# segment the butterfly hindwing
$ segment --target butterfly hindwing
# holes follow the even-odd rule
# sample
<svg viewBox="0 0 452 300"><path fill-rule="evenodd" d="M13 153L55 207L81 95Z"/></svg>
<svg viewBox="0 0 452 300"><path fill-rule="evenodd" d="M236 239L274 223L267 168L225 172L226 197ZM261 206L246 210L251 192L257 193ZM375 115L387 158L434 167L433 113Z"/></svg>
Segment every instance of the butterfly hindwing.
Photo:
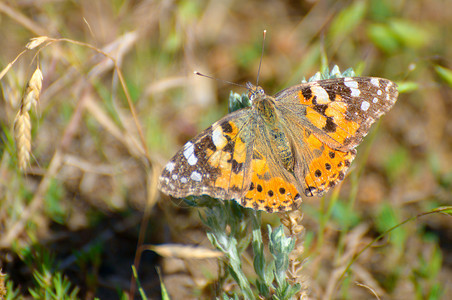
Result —
<svg viewBox="0 0 452 300"><path fill-rule="evenodd" d="M264 210L268 212L278 212L289 211L297 208L302 200L299 191L301 186L297 181L293 174L288 171L283 167L276 151L268 141L266 129L262 122L257 122L256 126L253 127L255 139L253 147L252 159L250 165L251 178L248 190L240 201L243 206L253 208L257 210Z"/></svg>
<svg viewBox="0 0 452 300"><path fill-rule="evenodd" d="M346 172L350 166L356 154L356 150L338 151L332 148L327 144L323 142L309 130L305 129L300 131L302 131L304 143L303 146L296 145L295 149L300 153L301 159L297 160L296 174L298 179L303 184L303 192L305 196L319 196L345 178Z"/></svg>

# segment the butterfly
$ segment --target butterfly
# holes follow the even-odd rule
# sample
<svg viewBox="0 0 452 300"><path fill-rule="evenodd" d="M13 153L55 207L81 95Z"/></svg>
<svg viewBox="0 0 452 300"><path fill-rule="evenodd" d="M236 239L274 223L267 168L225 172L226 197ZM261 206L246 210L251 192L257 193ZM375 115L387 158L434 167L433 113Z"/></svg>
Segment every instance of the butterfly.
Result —
<svg viewBox="0 0 452 300"><path fill-rule="evenodd" d="M355 148L367 134L372 124L392 108L398 97L397 85L390 80L372 77L344 77L304 83L287 88L272 96L267 95L261 87L248 83L246 85L251 106L236 111L225 116L185 144L165 166L159 179L159 190L178 199L192 195L205 195L224 200L234 200L243 206L272 213L288 211L298 208L304 196L319 196L343 180L356 154Z"/></svg>

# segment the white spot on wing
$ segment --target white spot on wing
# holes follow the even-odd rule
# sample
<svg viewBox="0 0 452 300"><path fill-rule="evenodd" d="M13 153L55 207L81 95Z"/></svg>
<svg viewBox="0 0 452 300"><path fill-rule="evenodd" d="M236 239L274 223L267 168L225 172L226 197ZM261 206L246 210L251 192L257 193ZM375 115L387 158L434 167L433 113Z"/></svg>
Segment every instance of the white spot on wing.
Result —
<svg viewBox="0 0 452 300"><path fill-rule="evenodd" d="M372 102L375 103L379 102L377 101L379 100L375 97L374 97Z"/></svg>
<svg viewBox="0 0 452 300"><path fill-rule="evenodd" d="M311 88L311 90L312 94L316 96L316 100L317 104L326 104L330 102L328 94L325 89L318 85L313 85Z"/></svg>
<svg viewBox="0 0 452 300"><path fill-rule="evenodd" d="M370 103L366 101L363 101L361 104L361 110L363 111L367 111L369 109L370 105Z"/></svg>
<svg viewBox="0 0 452 300"><path fill-rule="evenodd" d="M212 133L212 140L214 144L217 148L221 149L226 145L227 141L228 140L224 137L222 128L219 126L215 128Z"/></svg>
<svg viewBox="0 0 452 300"><path fill-rule="evenodd" d="M177 180L178 177L177 174L173 174L172 177L173 180Z"/></svg>
<svg viewBox="0 0 452 300"><path fill-rule="evenodd" d="M351 90L351 96L356 97L358 97L360 94L361 93L359 89L358 88L358 82L350 78L345 78L344 81L344 85L350 88Z"/></svg>
<svg viewBox="0 0 452 300"><path fill-rule="evenodd" d="M194 150L194 146L192 142L187 142L184 147L184 151L183 154L184 156L187 160L190 165L194 165L196 164L198 160L195 155Z"/></svg>
<svg viewBox="0 0 452 300"><path fill-rule="evenodd" d="M202 177L201 173L197 172L198 171L193 171L190 176L190 180L191 179L194 181L200 182L202 178Z"/></svg>
<svg viewBox="0 0 452 300"><path fill-rule="evenodd" d="M185 177L181 177L180 182L184 184L188 182L187 178Z"/></svg>
<svg viewBox="0 0 452 300"><path fill-rule="evenodd" d="M378 90L377 93L377 95L382 95L382 91L380 90Z"/></svg>
<svg viewBox="0 0 452 300"><path fill-rule="evenodd" d="M378 78L371 78L370 82L376 87L380 87L380 83Z"/></svg>
<svg viewBox="0 0 452 300"><path fill-rule="evenodd" d="M170 173L174 170L175 164L175 163L170 161L170 163L169 161L165 167L165 169L169 171Z"/></svg>

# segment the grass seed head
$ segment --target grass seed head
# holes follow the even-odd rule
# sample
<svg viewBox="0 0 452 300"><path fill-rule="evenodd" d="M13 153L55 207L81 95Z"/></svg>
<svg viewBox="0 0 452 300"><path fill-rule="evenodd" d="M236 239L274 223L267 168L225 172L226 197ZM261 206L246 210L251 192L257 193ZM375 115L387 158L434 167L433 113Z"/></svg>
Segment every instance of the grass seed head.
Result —
<svg viewBox="0 0 452 300"><path fill-rule="evenodd" d="M50 40L51 39L46 36L41 36L33 38L32 38L29 43L26 44L26 48L30 50L31 50L37 47L43 43Z"/></svg>
<svg viewBox="0 0 452 300"><path fill-rule="evenodd" d="M27 111L20 110L16 116L14 124L14 136L16 144L18 163L20 170L25 170L28 165L30 160L31 146L31 126L30 117Z"/></svg>

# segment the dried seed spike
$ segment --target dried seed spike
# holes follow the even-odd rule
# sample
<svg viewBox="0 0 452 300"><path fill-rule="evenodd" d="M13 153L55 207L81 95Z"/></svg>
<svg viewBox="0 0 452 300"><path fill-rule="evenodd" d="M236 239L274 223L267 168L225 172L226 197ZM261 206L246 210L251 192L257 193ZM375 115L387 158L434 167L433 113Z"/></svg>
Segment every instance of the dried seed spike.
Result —
<svg viewBox="0 0 452 300"><path fill-rule="evenodd" d="M27 85L26 91L21 104L21 109L25 111L30 111L31 107L32 106L36 107L36 105L39 100L40 94L42 87L42 82L43 78L41 70L38 67L33 74Z"/></svg>
<svg viewBox="0 0 452 300"><path fill-rule="evenodd" d="M26 44L26 48L30 50L31 50L37 47L43 43L51 39L46 36L40 36L38 37L37 37L30 39L30 42Z"/></svg>
<svg viewBox="0 0 452 300"><path fill-rule="evenodd" d="M20 110L16 116L14 123L14 136L16 144L18 163L20 170L25 170L28 165L30 160L31 144L31 126L30 117L27 111Z"/></svg>
<svg viewBox="0 0 452 300"><path fill-rule="evenodd" d="M21 100L21 105L14 122L14 136L16 144L19 168L22 170L26 169L30 161L31 145L31 124L29 112L32 106L36 106L42 87L42 82L43 78L41 70L37 67L27 85L25 93Z"/></svg>
<svg viewBox="0 0 452 300"><path fill-rule="evenodd" d="M24 111L30 111L32 105L35 106L36 99L35 94L36 93L32 90L25 94L22 100L22 105L21 109Z"/></svg>
<svg viewBox="0 0 452 300"><path fill-rule="evenodd" d="M41 71L38 66L28 83L28 87L29 87L37 92L38 96L38 99L41 91L42 87L43 76Z"/></svg>

